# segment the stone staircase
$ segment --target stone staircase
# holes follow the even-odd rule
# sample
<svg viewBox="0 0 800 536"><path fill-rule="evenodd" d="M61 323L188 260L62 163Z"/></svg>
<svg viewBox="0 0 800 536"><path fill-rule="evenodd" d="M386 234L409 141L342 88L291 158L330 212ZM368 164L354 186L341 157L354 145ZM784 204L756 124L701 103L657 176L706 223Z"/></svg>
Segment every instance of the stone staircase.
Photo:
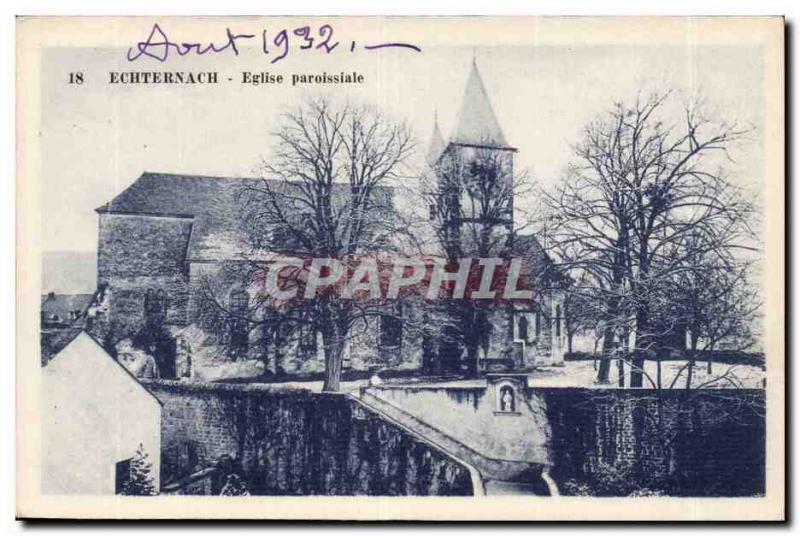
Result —
<svg viewBox="0 0 800 536"><path fill-rule="evenodd" d="M361 390L358 400L366 406L391 421L438 448L467 466L474 472L473 483L477 495L558 495L557 489L546 473L546 467L541 464L491 458L484 455L474 449L455 439L387 400L369 388Z"/></svg>

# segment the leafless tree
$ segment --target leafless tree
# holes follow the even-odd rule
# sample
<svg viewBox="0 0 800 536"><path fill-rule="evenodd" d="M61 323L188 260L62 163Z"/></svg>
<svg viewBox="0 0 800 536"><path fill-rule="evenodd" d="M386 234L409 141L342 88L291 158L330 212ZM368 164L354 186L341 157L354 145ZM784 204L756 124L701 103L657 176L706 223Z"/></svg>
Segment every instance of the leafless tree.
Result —
<svg viewBox="0 0 800 536"><path fill-rule="evenodd" d="M685 388L691 389L695 364L699 357L707 355L708 374L712 374L712 353L720 342L727 341L729 349L746 350L755 342L757 324L762 303L759 294L750 281L754 263L748 261L721 258L713 252L704 252L692 244L695 254L684 270L675 274L673 284L666 287L670 295L666 312L689 330L689 350L687 363L677 373L671 386L676 384L681 375L685 372ZM698 238L691 236L686 240L695 243Z"/></svg>
<svg viewBox="0 0 800 536"><path fill-rule="evenodd" d="M264 252L302 258L332 258L347 264L360 255L391 250L399 226L393 206L392 185L401 178L406 161L413 151L412 139L406 125L393 122L371 108L347 104L337 104L327 100L311 100L283 115L274 136L275 141L271 155L258 166L262 179L248 184L241 194L241 227L246 233L250 252L242 260L244 285L257 285L263 282L271 262L264 259ZM383 314L379 304L368 304L329 293L276 306L269 296L263 295L245 311L232 311L221 296L210 297L226 318L239 316L250 326L273 326L267 336L276 336L279 323L311 326L322 334L325 359L324 391L339 391L343 352L350 331L367 317ZM286 277L302 279L304 274L297 272Z"/></svg>
<svg viewBox="0 0 800 536"><path fill-rule="evenodd" d="M728 149L748 132L734 125L715 123L703 116L698 105L685 106L680 114L671 114L672 94L664 93L637 100L632 104L616 103L610 111L588 125L581 140L575 147L575 157L562 184L547 199L557 218L553 234L565 268L587 272L593 277L605 312L606 331L603 343L603 355L609 357L615 335L632 322L636 339L631 365L631 386L642 387L645 356L655 356L659 339L674 327L655 323L655 309L665 306L663 289L674 276L686 269L687 259L698 251L685 248L685 237L691 233L704 235L706 239L696 247L730 258L735 250L753 249L752 235L746 221L752 209L720 169L720 162L729 159ZM601 367L597 380L607 381L608 367ZM660 386L660 366L659 377L650 381Z"/></svg>

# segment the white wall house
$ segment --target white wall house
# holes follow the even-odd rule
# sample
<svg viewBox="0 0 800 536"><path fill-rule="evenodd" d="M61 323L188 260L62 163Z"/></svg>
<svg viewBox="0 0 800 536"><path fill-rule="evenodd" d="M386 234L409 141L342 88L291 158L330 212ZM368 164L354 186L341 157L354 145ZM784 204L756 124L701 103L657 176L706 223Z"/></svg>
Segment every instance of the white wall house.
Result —
<svg viewBox="0 0 800 536"><path fill-rule="evenodd" d="M159 490L161 403L90 336L82 331L77 336L55 355L43 369L43 391L42 492L46 494L115 494L127 478L128 465L141 443L151 463L155 489Z"/></svg>

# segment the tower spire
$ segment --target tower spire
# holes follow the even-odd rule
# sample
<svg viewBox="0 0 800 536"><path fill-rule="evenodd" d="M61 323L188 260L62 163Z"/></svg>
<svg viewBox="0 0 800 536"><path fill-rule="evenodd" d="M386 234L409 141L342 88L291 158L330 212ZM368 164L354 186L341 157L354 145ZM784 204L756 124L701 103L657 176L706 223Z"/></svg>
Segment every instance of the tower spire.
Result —
<svg viewBox="0 0 800 536"><path fill-rule="evenodd" d="M426 160L432 167L438 160L445 148L444 142L438 123L438 113L436 109L434 109L434 121L431 139L426 157Z"/></svg>
<svg viewBox="0 0 800 536"><path fill-rule="evenodd" d="M451 139L452 143L495 147L509 147L493 109L476 63L474 54L473 60L457 121L457 127Z"/></svg>

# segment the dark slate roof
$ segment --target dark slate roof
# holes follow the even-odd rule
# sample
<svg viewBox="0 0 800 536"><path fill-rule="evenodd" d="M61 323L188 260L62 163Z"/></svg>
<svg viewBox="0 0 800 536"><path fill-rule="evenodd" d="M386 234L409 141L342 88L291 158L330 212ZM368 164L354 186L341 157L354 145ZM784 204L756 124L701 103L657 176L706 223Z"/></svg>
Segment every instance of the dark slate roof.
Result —
<svg viewBox="0 0 800 536"><path fill-rule="evenodd" d="M44 366L57 354L76 338L78 334L84 330L80 327L71 327L49 331L42 331L40 336L41 358L41 365Z"/></svg>
<svg viewBox="0 0 800 536"><path fill-rule="evenodd" d="M203 176L144 172L135 182L109 202L96 209L97 213L176 217L192 219L192 228L186 254L186 260L216 260L249 258L248 243L242 225L242 215L244 207L244 194L248 188L259 187L265 179L257 178ZM281 181L270 181L270 185L277 190L293 187L292 183ZM380 189L391 199L391 188L384 187ZM343 191L349 188L347 184L337 184Z"/></svg>
<svg viewBox="0 0 800 536"><path fill-rule="evenodd" d="M249 183L255 185L259 179L171 174L144 172L136 181L106 204L96 209L97 212L186 217L195 217L201 212L208 212L212 205L224 205L234 197L236 193Z"/></svg>
<svg viewBox="0 0 800 536"><path fill-rule="evenodd" d="M524 265L528 272L535 277L537 283L546 287L560 286L563 282L563 275L546 252L537 238L533 235L517 235L514 240L513 250L513 254L524 258Z"/></svg>
<svg viewBox="0 0 800 536"><path fill-rule="evenodd" d="M74 311L78 311L83 314L90 304L93 298L93 294L46 294L42 295L41 308L41 312L47 315L57 315L63 320L70 320L69 314Z"/></svg>

